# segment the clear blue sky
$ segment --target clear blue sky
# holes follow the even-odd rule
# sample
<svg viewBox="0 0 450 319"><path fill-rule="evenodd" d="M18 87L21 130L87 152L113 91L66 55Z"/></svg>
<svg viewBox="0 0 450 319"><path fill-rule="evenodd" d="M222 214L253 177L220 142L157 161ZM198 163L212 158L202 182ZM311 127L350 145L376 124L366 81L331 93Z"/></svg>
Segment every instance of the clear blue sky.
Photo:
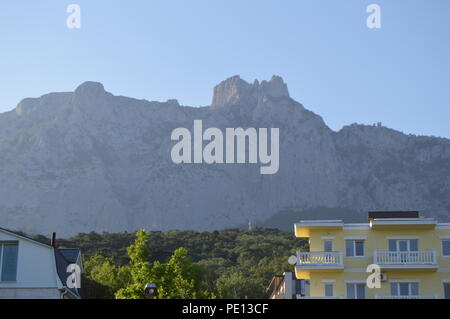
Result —
<svg viewBox="0 0 450 319"><path fill-rule="evenodd" d="M270 78L274 74L281 75L288 84L292 97L323 117L327 124L335 130L354 122L369 124L380 121L387 126L409 133L450 137L450 0L307 0L133 0L129 1L95 0L39 0L2 0L0 6L0 112L12 109L22 98L37 96L54 91L71 91L86 80L101 81L107 90L115 94L155 100L178 99L181 104L194 106L209 105L213 86L228 77L237 74L247 81ZM79 31L66 28L66 7L72 3L80 4L82 11L82 26ZM369 30L366 25L366 7L372 3L380 4L382 11L382 29Z"/></svg>

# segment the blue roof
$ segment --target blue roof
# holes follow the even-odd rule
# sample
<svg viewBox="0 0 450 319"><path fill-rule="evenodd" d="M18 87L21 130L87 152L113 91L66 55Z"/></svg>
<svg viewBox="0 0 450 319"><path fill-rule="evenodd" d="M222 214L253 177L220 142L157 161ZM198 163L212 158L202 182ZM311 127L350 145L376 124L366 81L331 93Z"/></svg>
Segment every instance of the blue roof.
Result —
<svg viewBox="0 0 450 319"><path fill-rule="evenodd" d="M76 263L79 255L80 255L81 251L79 248L58 248L58 249L64 257L69 263Z"/></svg>

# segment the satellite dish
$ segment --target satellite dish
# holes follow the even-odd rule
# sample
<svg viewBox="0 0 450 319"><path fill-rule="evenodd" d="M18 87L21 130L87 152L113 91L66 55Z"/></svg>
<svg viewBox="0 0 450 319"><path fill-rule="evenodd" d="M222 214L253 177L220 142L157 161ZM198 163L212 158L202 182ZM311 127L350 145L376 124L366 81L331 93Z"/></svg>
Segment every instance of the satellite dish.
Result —
<svg viewBox="0 0 450 319"><path fill-rule="evenodd" d="M297 262L297 257L295 256L290 256L288 259L288 263L291 265L295 265Z"/></svg>

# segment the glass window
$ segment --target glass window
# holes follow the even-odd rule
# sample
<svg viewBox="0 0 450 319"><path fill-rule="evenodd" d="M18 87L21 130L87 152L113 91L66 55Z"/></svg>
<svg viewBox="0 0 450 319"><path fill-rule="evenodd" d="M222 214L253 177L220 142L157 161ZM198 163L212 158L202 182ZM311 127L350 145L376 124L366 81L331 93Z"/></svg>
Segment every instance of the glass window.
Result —
<svg viewBox="0 0 450 319"><path fill-rule="evenodd" d="M450 284L444 284L444 298L446 299L450 299Z"/></svg>
<svg viewBox="0 0 450 319"><path fill-rule="evenodd" d="M391 290L391 295L394 296L419 296L419 283L415 282L411 282L413 283L392 283L390 284Z"/></svg>
<svg viewBox="0 0 450 319"><path fill-rule="evenodd" d="M393 252L400 251L418 251L418 241L417 239L399 240L393 239L388 241L389 251Z"/></svg>
<svg viewBox="0 0 450 319"><path fill-rule="evenodd" d="M390 284L391 292L391 296L398 296L398 283L392 283Z"/></svg>
<svg viewBox="0 0 450 319"><path fill-rule="evenodd" d="M347 284L347 298L350 299L355 299L356 295L355 293L354 284Z"/></svg>
<svg viewBox="0 0 450 319"><path fill-rule="evenodd" d="M394 252L392 251L397 251L397 241L395 240L389 240L389 251Z"/></svg>
<svg viewBox="0 0 450 319"><path fill-rule="evenodd" d="M330 297L333 296L333 284L326 284L324 285L325 295L326 297Z"/></svg>
<svg viewBox="0 0 450 319"><path fill-rule="evenodd" d="M357 293L357 299L365 299L365 286L367 285L363 284L358 284L356 285Z"/></svg>
<svg viewBox="0 0 450 319"><path fill-rule="evenodd" d="M356 240L355 243L355 256L364 256L364 241L362 240Z"/></svg>
<svg viewBox="0 0 450 319"><path fill-rule="evenodd" d="M412 251L418 251L418 240L416 239L412 240L410 240L410 246L409 250Z"/></svg>
<svg viewBox="0 0 450 319"><path fill-rule="evenodd" d="M407 283L401 283L399 284L400 292L400 296L408 296L409 294L409 284Z"/></svg>
<svg viewBox="0 0 450 319"><path fill-rule="evenodd" d="M18 248L18 243L14 243L10 244L8 243L1 244L2 248L1 267L1 276L0 281L8 282L12 281L16 281L17 266Z"/></svg>
<svg viewBox="0 0 450 319"><path fill-rule="evenodd" d="M332 252L333 250L332 246L333 242L330 240L326 240L325 242L324 240L324 251L327 252Z"/></svg>
<svg viewBox="0 0 450 319"><path fill-rule="evenodd" d="M418 296L419 294L419 284L417 283L411 283L410 286L411 293L409 293L413 296Z"/></svg>
<svg viewBox="0 0 450 319"><path fill-rule="evenodd" d="M351 257L355 256L354 255L353 241L351 240L346 240L346 256Z"/></svg>
<svg viewBox="0 0 450 319"><path fill-rule="evenodd" d="M365 299L365 288L366 284L360 283L362 284L347 284L347 298L350 299Z"/></svg>
<svg viewBox="0 0 450 319"><path fill-rule="evenodd" d="M400 251L407 251L408 249L408 241L401 240L400 242L399 240L399 246L398 244L399 250Z"/></svg>
<svg viewBox="0 0 450 319"><path fill-rule="evenodd" d="M450 256L450 240L443 240L442 243L443 255L446 256Z"/></svg>
<svg viewBox="0 0 450 319"><path fill-rule="evenodd" d="M363 257L364 255L364 240L346 240L346 256L349 257L355 257L355 256L359 257Z"/></svg>

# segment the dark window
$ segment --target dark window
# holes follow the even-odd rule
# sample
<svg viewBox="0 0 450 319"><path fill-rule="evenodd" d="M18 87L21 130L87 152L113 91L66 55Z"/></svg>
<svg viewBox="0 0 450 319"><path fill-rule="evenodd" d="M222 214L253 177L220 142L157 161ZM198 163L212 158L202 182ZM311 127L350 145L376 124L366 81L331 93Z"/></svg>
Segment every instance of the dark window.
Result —
<svg viewBox="0 0 450 319"><path fill-rule="evenodd" d="M450 240L443 240L442 243L443 255L446 256L450 256Z"/></svg>
<svg viewBox="0 0 450 319"><path fill-rule="evenodd" d="M366 284L347 284L347 299L365 299L365 288Z"/></svg>
<svg viewBox="0 0 450 319"><path fill-rule="evenodd" d="M450 299L450 283L448 284L444 284L444 293L445 297L443 298L448 299Z"/></svg>
<svg viewBox="0 0 450 319"><path fill-rule="evenodd" d="M9 282L16 281L17 267L18 247L18 243L0 243L0 251L1 255L0 260L0 266L1 274L0 281Z"/></svg>
<svg viewBox="0 0 450 319"><path fill-rule="evenodd" d="M391 295L394 296L418 296L419 294L419 283L415 282L411 282L413 283L391 283Z"/></svg>
<svg viewBox="0 0 450 319"><path fill-rule="evenodd" d="M324 251L327 252L332 252L333 250L333 242L331 240L328 240L324 241Z"/></svg>
<svg viewBox="0 0 450 319"><path fill-rule="evenodd" d="M362 240L356 240L355 243L355 256L364 256L364 241Z"/></svg>
<svg viewBox="0 0 450 319"><path fill-rule="evenodd" d="M333 295L333 284L326 284L324 285L325 295L327 297L332 297Z"/></svg>
<svg viewBox="0 0 450 319"><path fill-rule="evenodd" d="M351 257L355 256L354 255L353 241L351 240L346 240L346 256Z"/></svg>

